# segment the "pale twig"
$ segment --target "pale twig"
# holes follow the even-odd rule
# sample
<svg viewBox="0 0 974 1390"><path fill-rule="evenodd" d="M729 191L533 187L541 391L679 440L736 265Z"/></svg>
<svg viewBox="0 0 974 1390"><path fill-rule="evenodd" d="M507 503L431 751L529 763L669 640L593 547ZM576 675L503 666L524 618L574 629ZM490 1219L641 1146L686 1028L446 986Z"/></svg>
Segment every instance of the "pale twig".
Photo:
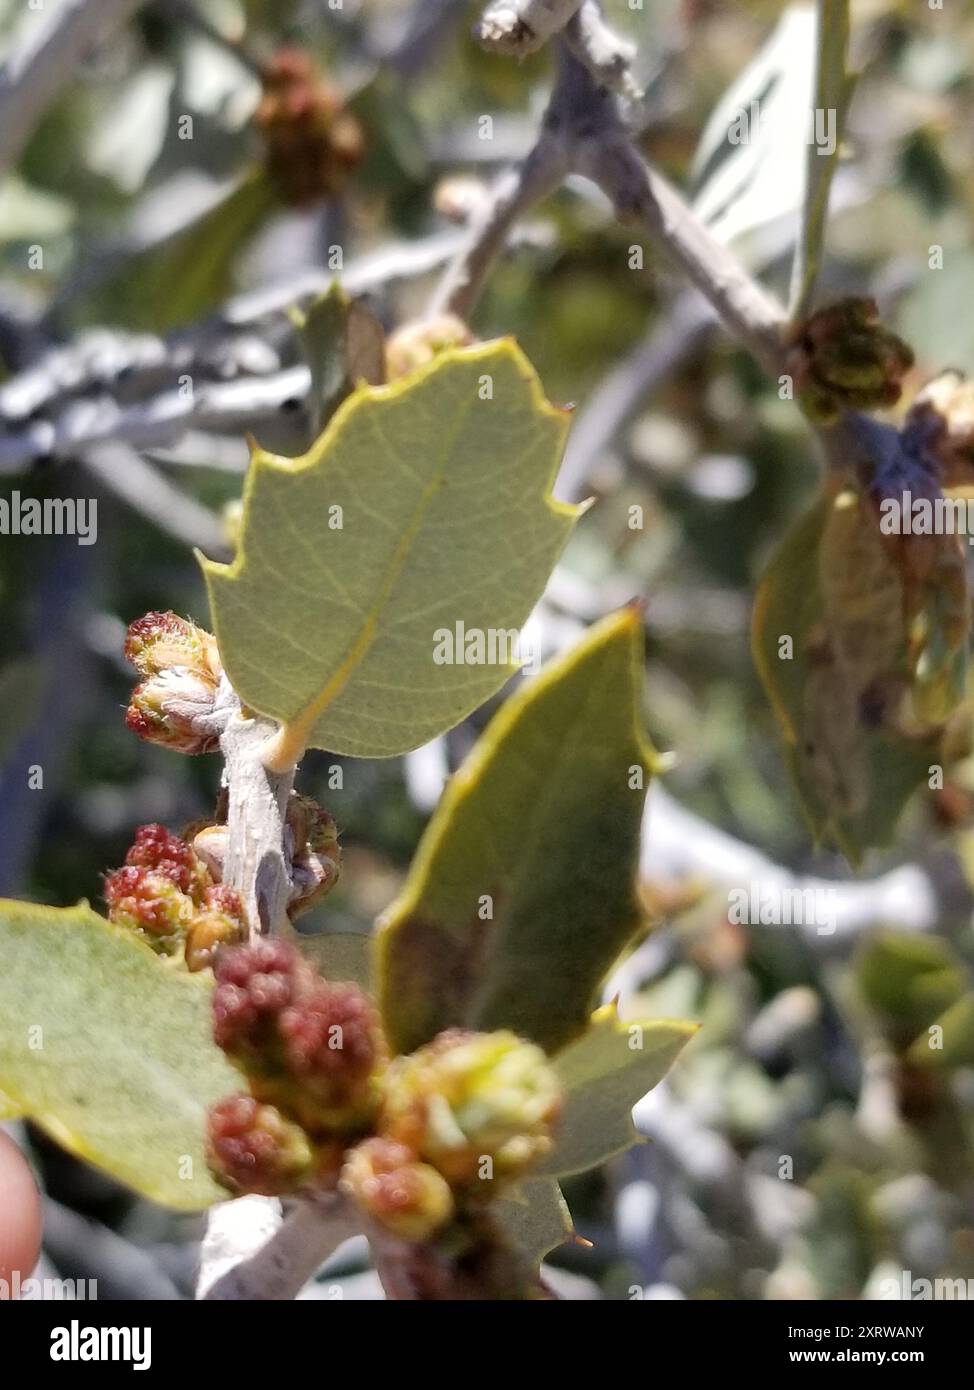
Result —
<svg viewBox="0 0 974 1390"><path fill-rule="evenodd" d="M449 311L464 320L469 316L479 296L490 269L507 244L513 227L521 216L559 186L568 170L566 151L559 140L543 135L521 166L501 176L484 209L475 219L463 244L438 285L428 307L429 316Z"/></svg>
<svg viewBox="0 0 974 1390"><path fill-rule="evenodd" d="M780 373L782 358L781 336L786 314L782 306L748 273L733 252L716 240L681 197L638 153L610 93L598 87L587 70L561 42L559 46L559 82L561 118L575 130L574 169L602 189L622 222L644 225L712 306L724 326L774 377Z"/></svg>
<svg viewBox="0 0 974 1390"><path fill-rule="evenodd" d="M219 1251L219 1261L222 1272L213 1278L213 1258L207 1259L208 1251L205 1243L198 1297L207 1300L245 1300L276 1301L293 1299L341 1244L361 1232L361 1222L352 1208L336 1193L296 1202L274 1230L271 1206L267 1199L240 1199L250 1203L263 1201L268 1205L262 1210L252 1206L247 1213L248 1219L264 1222L265 1233L259 1248L244 1249L242 1258L233 1259L227 1248L227 1217L242 1203L234 1203L217 1229L219 1237L209 1236L210 1252ZM246 1228L247 1239L252 1240L254 1229L252 1224Z"/></svg>
<svg viewBox="0 0 974 1390"><path fill-rule="evenodd" d="M291 889L291 846L286 826L287 803L293 783L293 768L280 774L267 771L261 759L268 740L277 730L273 723L258 716L245 717L238 698L225 679L218 705L227 712L219 745L225 761L224 782L228 795L228 850L222 878L240 894L252 939L261 934L278 934L288 929L287 906Z"/></svg>
<svg viewBox="0 0 974 1390"><path fill-rule="evenodd" d="M95 45L127 20L139 6L140 0L62 0L49 11L44 11L18 48L9 56L0 72L0 175L14 167L47 109L74 75L80 63Z"/></svg>
<svg viewBox="0 0 974 1390"><path fill-rule="evenodd" d="M206 1230L201 1244L196 1286L196 1299L210 1298L210 1291L223 1281L231 1279L236 1266L256 1255L279 1231L283 1219L281 1203L278 1199L257 1195L247 1195L212 1206L207 1213Z"/></svg>
<svg viewBox="0 0 974 1390"><path fill-rule="evenodd" d="M430 305L431 314L448 308L462 317L468 317L515 220L560 184L567 173L576 171L601 187L621 221L643 223L711 305L724 326L775 377L781 372L784 309L747 271L732 252L715 240L676 191L638 155L611 93L599 86L562 40L558 42L559 71L538 141L520 169L505 176L485 214L477 222L444 275Z"/></svg>
<svg viewBox="0 0 974 1390"><path fill-rule="evenodd" d="M598 0L584 0L564 29L562 39L574 57L587 68L597 83L629 101L638 101L643 94L632 73L632 64L635 54L635 46L616 35L606 23Z"/></svg>

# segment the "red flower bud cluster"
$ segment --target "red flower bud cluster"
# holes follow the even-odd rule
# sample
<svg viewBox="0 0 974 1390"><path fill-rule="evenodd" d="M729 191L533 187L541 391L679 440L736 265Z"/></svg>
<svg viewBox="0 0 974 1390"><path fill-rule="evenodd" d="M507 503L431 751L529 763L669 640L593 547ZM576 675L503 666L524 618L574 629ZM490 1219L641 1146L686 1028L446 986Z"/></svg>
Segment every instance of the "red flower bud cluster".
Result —
<svg viewBox="0 0 974 1390"><path fill-rule="evenodd" d="M307 54L298 49L284 49L275 56L264 74L264 92L254 119L265 140L268 169L286 203L303 207L339 192L364 154L364 139L358 120L346 109L341 94L323 81Z"/></svg>
<svg viewBox="0 0 974 1390"><path fill-rule="evenodd" d="M386 1057L375 1008L357 984L324 981L289 943L264 938L251 945L220 953L215 968L217 983L213 1003L215 1040L244 1071L256 1099L276 1105L315 1137L361 1133L376 1108L376 1076Z"/></svg>
<svg viewBox="0 0 974 1390"><path fill-rule="evenodd" d="M208 1161L227 1186L237 1191L272 1196L285 1195L310 1180L314 1170L314 1155L301 1127L286 1120L275 1107L261 1104L248 1094L228 1097L211 1108L208 1117Z"/></svg>
<svg viewBox="0 0 974 1390"><path fill-rule="evenodd" d="M104 891L111 921L140 933L160 953L172 955L184 948L189 969L198 970L211 963L217 946L239 939L243 930L243 912L239 897L230 887L214 883L211 874L188 843L156 823L140 827L126 857L126 865L107 876Z"/></svg>
<svg viewBox="0 0 974 1390"><path fill-rule="evenodd" d="M212 751L219 742L211 720L222 670L214 638L205 630L171 612L151 612L129 626L124 655L144 678L134 691L126 716L126 726L140 737L190 755Z"/></svg>

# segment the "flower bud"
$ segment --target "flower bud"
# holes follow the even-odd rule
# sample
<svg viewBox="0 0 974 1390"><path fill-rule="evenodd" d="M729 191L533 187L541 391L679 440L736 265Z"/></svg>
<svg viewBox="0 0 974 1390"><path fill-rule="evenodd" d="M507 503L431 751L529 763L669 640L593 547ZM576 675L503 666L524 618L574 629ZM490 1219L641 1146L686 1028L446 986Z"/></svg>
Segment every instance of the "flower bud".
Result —
<svg viewBox="0 0 974 1390"><path fill-rule="evenodd" d="M243 911L239 896L233 889L222 884L206 889L203 909L194 916L186 935L185 956L189 970L195 972L212 965L218 948L240 942L244 931Z"/></svg>
<svg viewBox="0 0 974 1390"><path fill-rule="evenodd" d="M145 678L135 689L126 716L127 727L138 736L189 755L211 751L218 745L218 733L214 730L212 716L222 672L215 640L209 633L171 612L152 612L130 625L125 646L125 656Z"/></svg>
<svg viewBox="0 0 974 1390"><path fill-rule="evenodd" d="M308 968L292 948L280 940L262 938L249 945L220 953L215 969L216 985L213 998L214 1036L218 1046L239 1061L256 1063L263 1055L273 1051L277 1041L276 1023L281 1011L291 1003Z"/></svg>
<svg viewBox="0 0 974 1390"><path fill-rule="evenodd" d="M208 1117L207 1161L216 1178L233 1191L271 1196L291 1194L314 1177L314 1156L307 1138L300 1127L286 1120L273 1106L261 1104L250 1096L241 1094L226 1099L211 1107Z"/></svg>
<svg viewBox="0 0 974 1390"><path fill-rule="evenodd" d="M168 875L157 870L131 865L115 870L106 880L104 894L109 907L109 917L112 922L138 932L160 954L172 954L179 948L196 911L192 898L178 888Z"/></svg>
<svg viewBox="0 0 974 1390"><path fill-rule="evenodd" d="M392 381L424 366L449 347L470 345L475 339L465 323L453 314L443 313L431 319L405 324L389 336L386 346L386 366L387 380Z"/></svg>
<svg viewBox="0 0 974 1390"><path fill-rule="evenodd" d="M174 667L193 671L217 684L222 674L215 638L208 632L171 611L149 613L129 625L124 651L126 659L144 676L154 676Z"/></svg>
<svg viewBox="0 0 974 1390"><path fill-rule="evenodd" d="M402 1239L418 1241L428 1240L449 1223L454 1213L453 1195L447 1182L435 1168L419 1161L406 1146L379 1136L364 1141L349 1151L341 1176L341 1188L374 1221Z"/></svg>
<svg viewBox="0 0 974 1390"><path fill-rule="evenodd" d="M126 854L125 865L151 869L168 877L180 891L189 895L198 906L203 903L205 893L212 883L212 876L188 843L159 824L153 823L138 828L132 845Z"/></svg>
<svg viewBox="0 0 974 1390"><path fill-rule="evenodd" d="M384 1080L381 1131L406 1145L438 1169L452 1186L472 1185L481 1176L496 1178L515 1176L550 1149L552 1128L561 1110L561 1089L542 1049L506 1031L485 1034L450 1030L410 1056L401 1057L392 1064Z"/></svg>
<svg viewBox="0 0 974 1390"><path fill-rule="evenodd" d="M355 1132L372 1116L376 1103L375 1073L385 1057L375 1008L362 990L354 983L333 983L320 980L282 1011L278 1023L282 1065L285 1078L283 1091L272 1081L271 1091L311 1132Z"/></svg>
<svg viewBox="0 0 974 1390"><path fill-rule="evenodd" d="M139 737L147 741L158 743L184 754L195 755L212 751L219 745L219 736L213 729L211 719L214 710L216 686L187 669L172 668L146 680L136 687L126 714L126 726Z"/></svg>
<svg viewBox="0 0 974 1390"><path fill-rule="evenodd" d="M226 824L208 824L192 833L191 844L195 853L205 866L214 882L221 883L229 845L229 832Z"/></svg>
<svg viewBox="0 0 974 1390"><path fill-rule="evenodd" d="M254 1096L275 1105L317 1138L361 1131L375 1110L377 1073L384 1060L384 1046L373 1004L356 984L324 982L288 943L264 938L248 946L219 951L214 966L217 984L213 999L215 1040L246 1074Z"/></svg>
<svg viewBox="0 0 974 1390"><path fill-rule="evenodd" d="M287 913L293 919L315 906L334 886L340 874L341 852L335 819L311 798L293 793L288 805L287 822L293 836L292 887Z"/></svg>
<svg viewBox="0 0 974 1390"><path fill-rule="evenodd" d="M894 404L900 397L903 378L913 363L913 353L907 344L882 326L874 300L850 296L818 311L797 328L787 354L787 367L795 382L796 392L810 415L823 424L833 423L844 410L885 408Z"/></svg>
<svg viewBox="0 0 974 1390"><path fill-rule="evenodd" d="M316 70L308 55L297 49L285 49L276 54L264 73L264 93L253 120L265 139L267 167L284 201L302 207L340 191L364 154L363 130L355 116L345 108L341 93L327 84Z"/></svg>

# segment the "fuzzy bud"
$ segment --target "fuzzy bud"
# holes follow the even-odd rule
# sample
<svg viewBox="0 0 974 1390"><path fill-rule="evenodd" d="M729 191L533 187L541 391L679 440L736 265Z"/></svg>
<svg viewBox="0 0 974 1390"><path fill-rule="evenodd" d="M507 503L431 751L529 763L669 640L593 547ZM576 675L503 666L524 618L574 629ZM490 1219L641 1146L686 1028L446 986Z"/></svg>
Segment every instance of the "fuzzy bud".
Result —
<svg viewBox="0 0 974 1390"><path fill-rule="evenodd" d="M105 884L104 895L109 907L109 919L116 924L138 932L161 954L172 954L179 948L196 911L192 898L181 891L164 872L128 864L109 875Z"/></svg>
<svg viewBox="0 0 974 1390"><path fill-rule="evenodd" d="M298 49L282 49L264 71L264 94L253 119L265 140L267 167L285 201L294 206L306 206L340 191L364 154L364 137L357 118L345 108L342 95L323 80L308 55Z"/></svg>
<svg viewBox="0 0 974 1390"><path fill-rule="evenodd" d="M125 718L126 727L143 740L160 744L180 753L195 755L212 751L219 745L219 737L209 723L213 713L215 689L192 673L174 669L142 682L134 691Z"/></svg>
<svg viewBox="0 0 974 1390"><path fill-rule="evenodd" d="M202 905L205 893L212 883L211 875L188 843L158 823L151 823L138 828L132 845L126 854L125 865L154 870L167 876L180 891L189 895L197 905Z"/></svg>
<svg viewBox="0 0 974 1390"><path fill-rule="evenodd" d="M204 630L171 612L152 612L135 622L129 627L124 654L145 679L135 688L126 716L126 726L139 737L191 755L212 751L220 741L212 720L221 670L215 639Z"/></svg>
<svg viewBox="0 0 974 1390"><path fill-rule="evenodd" d="M487 1034L450 1030L413 1054L396 1060L385 1077L381 1132L404 1144L434 1166L454 1186L472 1186L480 1176L500 1178L518 1175L550 1149L552 1128L561 1110L561 1086L541 1049L505 1030Z"/></svg>
<svg viewBox="0 0 974 1390"><path fill-rule="evenodd" d="M145 677L157 675L173 667L194 671L216 684L220 679L221 667L214 637L208 632L171 611L149 613L129 625L124 650L125 658Z"/></svg>
<svg viewBox="0 0 974 1390"><path fill-rule="evenodd" d="M288 1121L271 1105L261 1104L250 1096L241 1094L227 1098L211 1108L208 1117L207 1161L216 1178L234 1192L278 1196L295 1192L314 1177L314 1156L307 1138L300 1127Z"/></svg>
<svg viewBox="0 0 974 1390"><path fill-rule="evenodd" d="M212 965L218 949L239 942L244 932L243 910L239 895L232 889L222 884L206 889L203 909L194 916L186 935L185 956L189 970L195 972Z"/></svg>
<svg viewBox="0 0 974 1390"><path fill-rule="evenodd" d="M405 324L389 336L386 346L386 372L388 381L393 381L427 364L447 348L470 345L475 339L465 323L453 314L445 313L430 319Z"/></svg>
<svg viewBox="0 0 974 1390"><path fill-rule="evenodd" d="M797 329L788 350L786 367L794 379L797 394L811 417L824 424L832 423L846 410L887 408L899 401L903 378L913 363L913 353L907 344L882 326L874 300L850 297L817 311Z"/></svg>
<svg viewBox="0 0 974 1390"><path fill-rule="evenodd" d="M415 1241L429 1240L448 1224L454 1213L453 1195L447 1182L437 1170L428 1164L417 1161L411 1150L399 1143L378 1136L364 1141L349 1151L341 1176L341 1188L374 1221L400 1238Z"/></svg>
<svg viewBox="0 0 974 1390"><path fill-rule="evenodd" d="M314 907L334 886L340 876L341 854L336 824L333 817L309 797L293 793L288 805L287 822L292 834L294 847L292 862L292 889L288 906L289 916L293 919Z"/></svg>
<svg viewBox="0 0 974 1390"><path fill-rule="evenodd" d="M384 1048L374 1007L357 984L324 982L288 943L263 938L249 946L220 951L215 962L216 987L213 1003L215 1040L246 1073L255 1097L274 1104L316 1136L360 1132L375 1109L377 1072L384 1060Z"/></svg>

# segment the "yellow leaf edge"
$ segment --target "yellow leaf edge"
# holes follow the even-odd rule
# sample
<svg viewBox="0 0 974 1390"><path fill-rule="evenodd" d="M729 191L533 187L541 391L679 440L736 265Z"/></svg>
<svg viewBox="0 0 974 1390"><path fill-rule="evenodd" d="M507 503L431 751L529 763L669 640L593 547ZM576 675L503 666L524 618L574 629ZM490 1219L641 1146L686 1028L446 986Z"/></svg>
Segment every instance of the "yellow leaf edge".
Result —
<svg viewBox="0 0 974 1390"><path fill-rule="evenodd" d="M553 486L559 470L571 421L571 410L554 405L546 396L539 375L514 338L504 337L469 346L446 348L424 365L391 383L375 386L360 382L330 418L324 430L305 453L291 458L269 453L254 443L243 489L243 519L237 551L229 563L209 559L198 549L193 550L206 582L212 621L218 648L222 647L213 580L229 581L238 578L246 563L247 517L260 472L269 471L292 476L316 467L354 416L374 403L391 401L408 394L416 386L454 363L509 360L520 378L528 385L532 406L559 429L559 449L540 499L552 516L573 525L591 504L569 504L554 497ZM296 765L307 746L307 737L327 706L319 709L315 701L281 726L271 738L264 761L270 771L283 772ZM256 707L258 713L273 719L269 711ZM505 679L515 672L505 672Z"/></svg>
<svg viewBox="0 0 974 1390"><path fill-rule="evenodd" d="M377 918L373 935L373 993L381 1005L384 954L394 928L418 909L426 880L457 811L475 792L483 774L497 750L528 706L558 683L565 671L618 640L628 641L635 691L640 690L643 679L643 604L637 600L593 624L578 643L546 664L538 675L512 694L492 719L458 770L450 778L411 862L406 884L391 905ZM633 701L632 727L635 743L648 775L653 776L669 767L669 760L655 749L643 727L639 699Z"/></svg>

